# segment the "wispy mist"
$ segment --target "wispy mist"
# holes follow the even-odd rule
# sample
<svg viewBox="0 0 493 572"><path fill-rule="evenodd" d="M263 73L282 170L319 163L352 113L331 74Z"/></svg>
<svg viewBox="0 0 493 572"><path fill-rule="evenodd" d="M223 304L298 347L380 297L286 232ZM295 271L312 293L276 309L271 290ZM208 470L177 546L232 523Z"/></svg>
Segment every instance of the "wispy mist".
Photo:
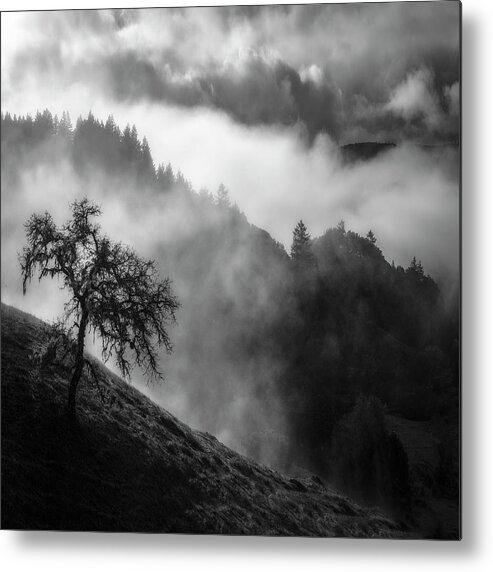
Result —
<svg viewBox="0 0 493 572"><path fill-rule="evenodd" d="M384 4L376 9L369 4L245 7L180 9L83 11L5 14L2 20L2 51L5 55L2 70L2 101L7 105L23 92L29 92L43 84L53 93L84 85L93 95L128 104L150 102L192 109L196 108L220 110L244 125L300 125L310 138L325 132L339 141L389 140L447 141L458 137L457 108L453 94L459 78L458 2ZM419 92L420 75L426 74L420 110L413 104L412 91Z"/></svg>
<svg viewBox="0 0 493 572"><path fill-rule="evenodd" d="M339 142L378 141L448 142L457 139L459 123L458 2L385 4L374 10L371 5L283 6L249 8L81 11L4 14L2 21L2 109L14 113L31 113L46 107L56 114L68 109L74 122L78 115L86 116L90 110L103 119L112 113L120 127L135 123L140 134L148 138L156 163L170 161L175 169L181 169L197 189L206 187L213 191L223 182L252 223L264 228L289 248L293 226L302 217L316 236L342 218L356 231L374 230L388 258L405 265L415 254L432 274L456 272L458 229L458 166L457 149L404 146L364 164L342 165L337 149Z"/></svg>

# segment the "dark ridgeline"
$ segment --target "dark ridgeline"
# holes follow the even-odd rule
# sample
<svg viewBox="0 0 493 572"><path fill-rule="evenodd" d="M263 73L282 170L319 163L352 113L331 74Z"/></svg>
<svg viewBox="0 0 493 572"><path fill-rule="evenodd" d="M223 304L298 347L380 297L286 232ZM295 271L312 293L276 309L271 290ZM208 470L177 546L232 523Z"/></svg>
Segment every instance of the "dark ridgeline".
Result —
<svg viewBox="0 0 493 572"><path fill-rule="evenodd" d="M71 128L68 116L59 121L46 111L34 118L2 116L2 180L14 188L20 171L32 163L55 164L64 156L89 187L94 177L103 177L112 193L135 205L152 205L152 197L167 195L194 231L163 242L157 237L152 256L160 260L175 283L182 306L175 358L180 361L180 380L198 423L213 431L241 387L248 396L250 411L230 429L246 454L295 475L313 471L365 504L377 504L428 536L458 537L459 454L459 346L458 299L445 301L438 287L415 258L406 269L386 261L372 230L365 237L345 228L344 221L314 239L301 220L294 230L291 256L264 231L249 224L222 186L214 196L204 189L196 193L180 172L175 176L170 165L155 168L147 143L140 141L134 127L119 131L111 117L104 123L90 115Z"/></svg>
<svg viewBox="0 0 493 572"><path fill-rule="evenodd" d="M367 142L353 143L341 145L339 149L342 160L345 164L350 165L357 162L366 161L373 159L380 155L397 148L397 144L392 142L383 142L369 141ZM425 152L431 152L443 149L457 148L459 145L459 141L453 138L449 140L434 144L414 143L417 148Z"/></svg>
<svg viewBox="0 0 493 572"><path fill-rule="evenodd" d="M385 152L396 148L396 143L380 142L363 142L361 143L352 143L340 146L340 150L343 160L347 163L372 159L378 155Z"/></svg>

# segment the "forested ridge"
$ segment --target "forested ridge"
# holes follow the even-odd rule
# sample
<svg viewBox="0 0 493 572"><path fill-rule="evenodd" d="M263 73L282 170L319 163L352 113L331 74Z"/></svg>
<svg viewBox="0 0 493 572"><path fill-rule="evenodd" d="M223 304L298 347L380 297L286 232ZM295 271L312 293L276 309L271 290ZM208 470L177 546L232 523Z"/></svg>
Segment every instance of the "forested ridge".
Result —
<svg viewBox="0 0 493 572"><path fill-rule="evenodd" d="M182 173L168 164L155 165L146 139L141 140L134 125L120 129L111 116L105 121L97 120L92 113L73 124L67 112L59 119L46 110L31 117L2 113L2 195L16 192L24 171L41 164L57 170L62 160L69 164L80 184L90 189L97 184L132 205L138 218L160 196L183 220L188 232L155 239L152 252L175 280L183 308L176 343L176 370L171 359L169 377L179 381L196 424L214 433L229 429L232 442L250 456L293 474L310 471L333 483L364 504L377 504L418 526L422 505L439 498L458 504L459 455L459 299L445 297L416 256L404 267L386 259L371 228L365 237L347 228L344 221L315 238L301 220L294 229L290 253L265 231L250 224L222 184L214 194L203 188L197 192ZM409 427L425 427L434 451L432 461L424 463L411 457ZM242 398L239 426L233 427L236 413L227 414L240 390ZM439 518L435 521L437 535L447 535Z"/></svg>

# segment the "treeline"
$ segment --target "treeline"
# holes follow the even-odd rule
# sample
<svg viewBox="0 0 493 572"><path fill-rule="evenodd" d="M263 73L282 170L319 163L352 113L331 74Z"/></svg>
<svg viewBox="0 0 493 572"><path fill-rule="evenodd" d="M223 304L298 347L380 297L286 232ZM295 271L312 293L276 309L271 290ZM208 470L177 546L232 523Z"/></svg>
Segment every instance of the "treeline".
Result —
<svg viewBox="0 0 493 572"><path fill-rule="evenodd" d="M102 170L108 175L132 181L147 188L166 191L177 187L187 191L191 191L191 183L186 180L181 172L174 173L170 164L155 167L147 139L139 139L135 125L127 125L123 131L116 125L113 116L109 116L105 122L96 119L91 111L86 118L78 117L74 129L69 113L64 111L61 118L47 110L36 112L34 117L28 114L24 116L13 116L7 112L2 114L2 140L5 148L18 159L32 159L32 154L40 155L40 149L44 151L42 160L58 160L60 149L68 150L71 159L79 174L88 175L98 168Z"/></svg>
<svg viewBox="0 0 493 572"><path fill-rule="evenodd" d="M4 177L17 176L22 172L24 166L32 167L33 163L58 163L62 155L68 159L81 177L97 178L102 175L113 180L125 181L124 187L136 190L168 192L172 190L181 192L188 198L194 200L198 198L201 205L207 204L231 212L233 216L244 217L236 203L231 202L228 191L222 183L214 193L203 187L197 193L179 169L175 172L169 162L165 165L161 162L156 168L146 136L140 139L135 125L127 124L122 132L111 114L105 121L96 119L93 113L89 112L87 118L78 117L74 128L68 112L63 112L61 118L46 109L42 112L37 111L34 117L29 114L16 116L2 111L1 122L2 158L5 168L1 170ZM16 168L9 168L13 162Z"/></svg>
<svg viewBox="0 0 493 572"><path fill-rule="evenodd" d="M458 487L459 336L458 305L446 305L438 287L415 257L406 268L387 261L378 245L378 238L370 229L366 237L347 229L343 221L315 239L301 220L294 229L290 254L266 232L249 224L222 184L214 195L204 188L197 193L179 171L176 175L170 164L155 167L146 138L140 140L134 126L121 131L110 116L104 123L91 115L78 119L74 129L67 113L59 119L46 110L33 118L2 115L2 179L14 180L34 160L57 164L66 155L80 177L89 180L94 172L103 173L119 193L122 180L137 193L151 192L160 193L180 197L180 208L172 214L195 231L158 245L156 251L179 288L183 305L179 319L185 337L177 341L174 359L180 364L175 371L194 411L194 419L209 430L220 432L228 422L228 431L245 442L246 453L286 470L301 466L332 481L363 502L380 504L407 511L417 486L400 439L388 427L389 416L431 423L440 449L440 461L435 473L425 476L429 494L456 498ZM226 414L240 391L250 409L234 424ZM272 445L267 429L272 429L277 418L284 419Z"/></svg>
<svg viewBox="0 0 493 572"><path fill-rule="evenodd" d="M458 421L459 393L458 308L446 305L434 280L426 274L421 263L413 258L407 268L386 262L372 230L364 237L346 229L343 221L313 241L301 220L294 231L291 258L294 291L300 320L297 327L284 341L291 363L285 374L292 432L289 443L296 448L295 456L321 474L328 475L341 487L365 502L406 506L411 494L410 476L402 446L391 431L386 431L384 417L390 414L415 421L434 421L447 458L449 475L453 476L446 490L442 487L440 494L456 496L458 489Z"/></svg>

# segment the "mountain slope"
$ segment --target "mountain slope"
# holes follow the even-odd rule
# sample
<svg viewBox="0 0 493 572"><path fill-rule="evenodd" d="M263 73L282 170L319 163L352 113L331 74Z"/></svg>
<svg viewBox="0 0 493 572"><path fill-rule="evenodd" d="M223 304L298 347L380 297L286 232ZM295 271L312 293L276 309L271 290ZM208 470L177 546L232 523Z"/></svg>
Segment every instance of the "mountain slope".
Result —
<svg viewBox="0 0 493 572"><path fill-rule="evenodd" d="M99 394L84 379L78 394L79 428L70 431L64 417L69 372L54 366L38 374L30 359L30 354L47 334L47 324L2 303L2 324L2 528L243 534L376 537L404 537L405 532L379 511L360 507L326 486L315 477L303 480L289 479L230 450L208 434L192 430L97 363L104 377L101 386L105 404L101 403Z"/></svg>

